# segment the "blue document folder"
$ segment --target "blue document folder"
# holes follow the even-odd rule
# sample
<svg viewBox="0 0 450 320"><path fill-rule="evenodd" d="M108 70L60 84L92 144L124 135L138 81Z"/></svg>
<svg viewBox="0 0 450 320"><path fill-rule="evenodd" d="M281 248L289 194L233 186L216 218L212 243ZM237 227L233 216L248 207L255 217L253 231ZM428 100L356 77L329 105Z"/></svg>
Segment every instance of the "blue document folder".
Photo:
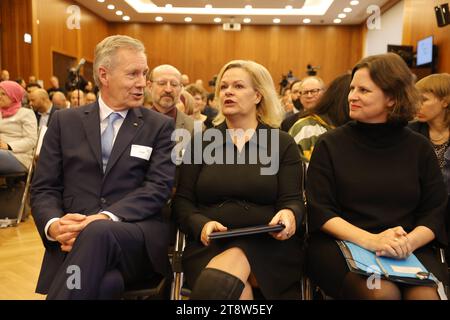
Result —
<svg viewBox="0 0 450 320"><path fill-rule="evenodd" d="M385 257L377 257L375 253L365 249L349 241L337 241L338 244L344 256L351 271L366 275L377 274L384 278L387 278L394 281L418 285L435 285L435 282L430 278L426 276L429 272L417 258L413 253L407 258L402 260Z"/></svg>

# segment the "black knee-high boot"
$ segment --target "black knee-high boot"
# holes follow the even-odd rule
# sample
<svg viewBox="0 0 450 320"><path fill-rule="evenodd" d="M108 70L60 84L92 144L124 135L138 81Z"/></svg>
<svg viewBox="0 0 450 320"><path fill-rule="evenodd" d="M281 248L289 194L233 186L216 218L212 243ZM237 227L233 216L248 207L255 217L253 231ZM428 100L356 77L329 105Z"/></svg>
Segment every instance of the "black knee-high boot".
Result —
<svg viewBox="0 0 450 320"><path fill-rule="evenodd" d="M245 285L240 279L226 272L212 268L205 268L200 274L194 286L190 299L195 300L238 300L241 295Z"/></svg>

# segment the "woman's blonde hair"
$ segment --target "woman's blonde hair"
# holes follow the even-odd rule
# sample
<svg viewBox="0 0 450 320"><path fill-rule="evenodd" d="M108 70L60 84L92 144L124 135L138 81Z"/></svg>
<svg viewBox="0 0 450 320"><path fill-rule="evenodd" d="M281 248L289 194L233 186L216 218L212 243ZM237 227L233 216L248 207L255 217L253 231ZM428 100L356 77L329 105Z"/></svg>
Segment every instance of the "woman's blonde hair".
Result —
<svg viewBox="0 0 450 320"><path fill-rule="evenodd" d="M278 128L280 125L283 118L283 109L276 93L272 77L267 69L263 66L253 61L247 60L234 60L227 63L221 70L217 78L215 90L215 94L219 107L219 112L213 122L215 126L223 122L225 118L221 110L222 106L219 98L220 94L221 81L224 74L227 70L234 68L239 68L244 70L251 76L253 88L261 95L261 99L256 108L257 120L271 127Z"/></svg>
<svg viewBox="0 0 450 320"><path fill-rule="evenodd" d="M188 91L184 90L182 90L182 92L180 94L180 99L179 103L183 105L179 107L185 108L182 111L187 115L192 115L194 110L195 103L195 99L193 97Z"/></svg>
<svg viewBox="0 0 450 320"><path fill-rule="evenodd" d="M422 93L430 93L442 100L444 100L447 105L445 113L445 120L448 126L450 123L450 74L446 73L442 73L440 74L433 74L426 77L420 80L416 84L416 88Z"/></svg>

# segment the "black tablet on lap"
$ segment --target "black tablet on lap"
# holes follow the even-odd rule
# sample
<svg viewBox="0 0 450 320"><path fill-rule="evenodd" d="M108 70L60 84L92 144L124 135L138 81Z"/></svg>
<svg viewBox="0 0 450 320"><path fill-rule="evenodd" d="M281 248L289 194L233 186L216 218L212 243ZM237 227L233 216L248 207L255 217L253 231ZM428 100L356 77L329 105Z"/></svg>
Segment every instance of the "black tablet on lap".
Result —
<svg viewBox="0 0 450 320"><path fill-rule="evenodd" d="M276 225L262 225L242 228L232 229L225 231L213 232L209 235L209 239L217 239L231 237L242 236L256 234L260 233L277 232L282 230L286 227L280 223Z"/></svg>

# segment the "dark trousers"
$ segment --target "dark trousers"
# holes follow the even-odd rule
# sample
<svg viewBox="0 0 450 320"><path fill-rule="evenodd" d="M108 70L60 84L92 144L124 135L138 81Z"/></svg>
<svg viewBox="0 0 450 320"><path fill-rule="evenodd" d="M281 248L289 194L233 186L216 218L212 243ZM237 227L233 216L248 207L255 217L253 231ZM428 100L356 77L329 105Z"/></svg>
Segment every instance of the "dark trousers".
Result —
<svg viewBox="0 0 450 320"><path fill-rule="evenodd" d="M47 299L65 300L70 299L119 299L124 291L125 286L143 278L153 275L153 270L145 248L144 237L139 227L135 224L109 221L105 220L99 220L91 223L80 233L71 250L67 255L63 263L56 274L48 293Z"/></svg>

